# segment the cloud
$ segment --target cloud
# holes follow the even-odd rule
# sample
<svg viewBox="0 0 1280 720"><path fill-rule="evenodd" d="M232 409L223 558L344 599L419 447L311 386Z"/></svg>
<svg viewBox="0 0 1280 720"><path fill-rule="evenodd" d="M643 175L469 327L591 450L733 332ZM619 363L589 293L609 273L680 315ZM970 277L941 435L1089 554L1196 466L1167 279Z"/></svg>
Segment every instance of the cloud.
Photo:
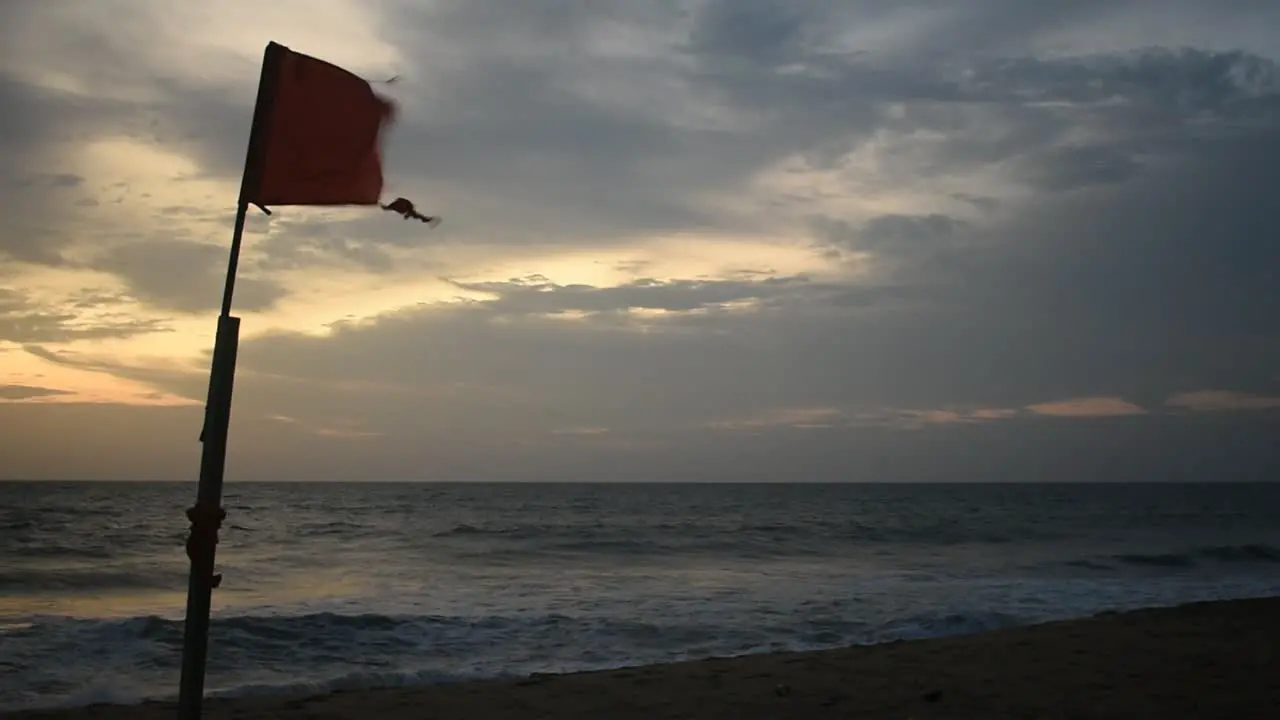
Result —
<svg viewBox="0 0 1280 720"><path fill-rule="evenodd" d="M208 378L208 363L204 364L203 368L197 365L171 361L127 363L71 350L55 350L37 345L25 345L22 349L25 353L57 366L104 375L129 381L153 388L170 404L203 404L207 394Z"/></svg>
<svg viewBox="0 0 1280 720"><path fill-rule="evenodd" d="M596 437L609 434L610 429L601 427L574 427L572 428L565 428L553 430L552 433L556 435L563 435L579 437Z"/></svg>
<svg viewBox="0 0 1280 720"><path fill-rule="evenodd" d="M820 217L815 220L815 232L823 240L833 245L853 250L860 250L880 254L913 257L948 248L967 227L966 222L947 215L934 213L926 215L909 215L897 214L881 215L870 218L859 228L852 227L849 223Z"/></svg>
<svg viewBox="0 0 1280 720"><path fill-rule="evenodd" d="M0 400L7 401L21 401L36 398L68 394L64 391L56 389L13 384L0 385Z"/></svg>
<svg viewBox="0 0 1280 720"><path fill-rule="evenodd" d="M483 304L484 311L500 314L614 313L633 310L653 310L677 313L729 306L746 301L766 301L841 291L839 286L812 284L804 277L768 277L757 280L660 280L645 278L612 287L597 287L584 284L559 285L544 277L535 277L499 282L452 282L456 287L470 292L491 295L493 299Z"/></svg>
<svg viewBox="0 0 1280 720"><path fill-rule="evenodd" d="M1202 390L1178 393L1170 397L1165 403L1170 409L1196 412L1207 412L1280 409L1280 397L1219 390Z"/></svg>
<svg viewBox="0 0 1280 720"><path fill-rule="evenodd" d="M255 256L248 259L248 265L264 272L315 269L326 266L335 267L352 267L374 273L390 273L394 268L394 258L374 241L360 240L345 236L344 230L353 223L330 223L309 223L297 228L290 228L282 232L273 232L255 247Z"/></svg>
<svg viewBox="0 0 1280 720"><path fill-rule="evenodd" d="M46 173L27 176L20 181L20 185L26 187L35 187L44 189L73 188L83 185L85 178L71 173Z"/></svg>
<svg viewBox="0 0 1280 720"><path fill-rule="evenodd" d="M781 408L770 410L755 416L736 420L715 421L709 424L712 428L726 430L756 430L782 427L794 429L828 429L848 426L849 418L843 411L837 408L811 407L813 408Z"/></svg>
<svg viewBox="0 0 1280 720"><path fill-rule="evenodd" d="M170 330L163 320L130 317L122 313L108 312L86 317L82 311L118 302L119 297L107 294L76 294L65 304L38 303L22 292L0 288L0 340L21 344L34 343L65 342L79 340L125 338Z"/></svg>
<svg viewBox="0 0 1280 720"><path fill-rule="evenodd" d="M1052 150L1046 153L1032 156L1025 161L1025 170L1021 173L1028 181L1041 188L1052 191L1071 190L1095 186L1121 183L1134 177L1140 169L1139 162L1116 148L1110 147L1070 146Z"/></svg>
<svg viewBox="0 0 1280 720"><path fill-rule="evenodd" d="M1029 405L1026 409L1038 415L1075 418L1086 417L1117 417L1137 415L1143 415L1147 413L1145 409L1118 397L1086 397L1067 399Z"/></svg>
<svg viewBox="0 0 1280 720"><path fill-rule="evenodd" d="M316 425L300 421L292 417L280 415L270 415L265 419L297 428L320 437L336 439L354 440L379 437L381 433L365 431L361 429L362 423L352 420L337 420L324 425Z"/></svg>
<svg viewBox="0 0 1280 720"><path fill-rule="evenodd" d="M0 10L0 151L13 160L0 179L5 286L23 289L0 297L0 338L25 344L32 373L9 382L57 389L33 374L50 367L122 377L199 403L207 380L208 324L190 316L216 309L261 45L269 35L377 78L400 74L401 82L381 88L401 105L386 151L388 190L447 217L437 232L364 210L286 208L251 220L236 301L245 310L234 434L260 473L545 477L706 471L723 477L799 471L846 478L857 469L902 479L1005 464L1010 473L1057 473L1085 447L1112 447L1097 418L1133 415L1123 430L1135 468L1208 468L1216 450L1204 422L1227 423L1243 437L1262 438L1270 413L1199 414L1182 410L1267 405L1280 353L1274 273L1280 218L1268 191L1280 182L1280 39L1276 11L1170 0L1157 10L1138 2L1037 3L985 0L958 9L930 3L729 1L665 4L454 1L412 5L315 0L304 27L248 3L229 3L217 13L136 0L126 23L94 6L11 4ZM1178 437L1180 465L1156 452L1159 437ZM341 453L326 446L320 430L349 435ZM1231 397L1183 390L1232 386ZM1046 414L1079 422L1035 422Z"/></svg>
<svg viewBox="0 0 1280 720"><path fill-rule="evenodd" d="M980 408L969 413L970 417L980 420L1000 420L1018 417L1019 411L1015 409L1001 408Z"/></svg>
<svg viewBox="0 0 1280 720"><path fill-rule="evenodd" d="M215 311L221 304L228 252L225 247L203 243L170 241L162 242L131 243L112 250L99 266L118 275L137 298L159 309L183 312ZM235 306L245 311L257 311L270 308L286 294L284 288L272 281L259 278L239 276L235 286Z"/></svg>
<svg viewBox="0 0 1280 720"><path fill-rule="evenodd" d="M977 423L1011 419L1019 416L1019 411L1014 409L983 408L974 410L889 408L853 410L825 407L777 408L739 419L714 421L707 426L717 430L760 432L773 429L812 430L885 428L899 430L917 430L925 428L969 425Z"/></svg>

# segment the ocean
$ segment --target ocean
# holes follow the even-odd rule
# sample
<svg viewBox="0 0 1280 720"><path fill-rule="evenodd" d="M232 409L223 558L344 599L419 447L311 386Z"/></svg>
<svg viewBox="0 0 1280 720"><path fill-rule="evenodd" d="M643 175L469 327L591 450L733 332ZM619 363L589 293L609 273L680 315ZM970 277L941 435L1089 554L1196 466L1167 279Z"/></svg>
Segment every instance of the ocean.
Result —
<svg viewBox="0 0 1280 720"><path fill-rule="evenodd" d="M291 694L563 671L955 634L1138 607L1280 593L1280 484L692 485L660 484L228 484L218 560L224 583L215 593L207 687L210 695ZM172 698L178 683L187 572L185 509L194 501L195 483L0 483L0 710Z"/></svg>

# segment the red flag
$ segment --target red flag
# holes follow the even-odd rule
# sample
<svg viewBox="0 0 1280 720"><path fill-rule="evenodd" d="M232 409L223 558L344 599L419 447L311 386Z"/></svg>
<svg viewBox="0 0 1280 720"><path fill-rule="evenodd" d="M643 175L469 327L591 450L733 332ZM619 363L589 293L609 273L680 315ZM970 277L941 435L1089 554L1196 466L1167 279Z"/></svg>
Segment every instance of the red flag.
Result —
<svg viewBox="0 0 1280 720"><path fill-rule="evenodd" d="M264 61L265 102L250 155L244 201L266 208L273 205L378 205L383 185L380 151L382 133L394 116L393 104L374 93L369 83L347 70L272 42L268 45Z"/></svg>

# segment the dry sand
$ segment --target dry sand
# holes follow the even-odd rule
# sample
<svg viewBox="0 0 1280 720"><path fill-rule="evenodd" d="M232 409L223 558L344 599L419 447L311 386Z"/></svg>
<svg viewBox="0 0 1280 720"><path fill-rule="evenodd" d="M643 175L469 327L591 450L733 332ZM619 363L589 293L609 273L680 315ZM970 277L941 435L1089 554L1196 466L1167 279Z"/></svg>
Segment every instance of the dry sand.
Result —
<svg viewBox="0 0 1280 720"><path fill-rule="evenodd" d="M1280 718L1280 597L1145 610L969 636L804 653L762 655L561 676L541 676L519 681L486 681L418 688L338 693L304 699L208 701L204 717L216 720L351 718L361 720L598 718L615 720L674 718L790 719L823 718L1138 718ZM100 706L71 711L21 713L0 718L174 718L173 706L156 703L130 707Z"/></svg>

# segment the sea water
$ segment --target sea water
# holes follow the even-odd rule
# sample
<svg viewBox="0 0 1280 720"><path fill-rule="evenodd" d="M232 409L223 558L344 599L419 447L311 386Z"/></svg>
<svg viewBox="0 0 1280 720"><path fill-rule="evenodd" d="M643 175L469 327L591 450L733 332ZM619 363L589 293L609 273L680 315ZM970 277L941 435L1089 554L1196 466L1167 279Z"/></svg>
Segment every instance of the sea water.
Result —
<svg viewBox="0 0 1280 720"><path fill-rule="evenodd" d="M565 671L964 633L1111 610L1280 593L1280 484L1150 484L824 485L798 484L346 484L228 484L218 561L225 580L215 593L207 685L211 695L284 694ZM195 496L193 483L0 483L0 710L172 698L178 683L187 574L185 509Z"/></svg>

